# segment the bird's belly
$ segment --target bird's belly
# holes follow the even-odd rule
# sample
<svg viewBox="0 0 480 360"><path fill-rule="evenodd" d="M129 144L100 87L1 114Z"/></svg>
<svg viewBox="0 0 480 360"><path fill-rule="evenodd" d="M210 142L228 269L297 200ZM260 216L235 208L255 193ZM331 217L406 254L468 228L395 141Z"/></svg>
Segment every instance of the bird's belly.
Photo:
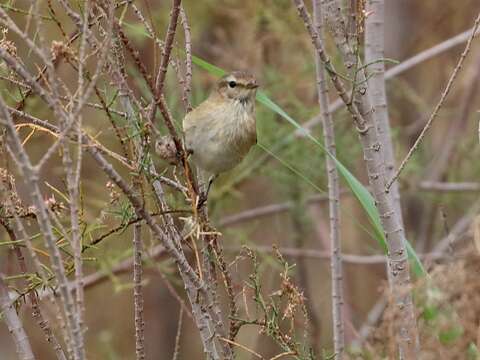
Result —
<svg viewBox="0 0 480 360"><path fill-rule="evenodd" d="M235 129L230 126L225 126L219 129L211 128L205 131L200 130L203 134L208 133L208 136L192 136L187 146L193 151L193 160L196 165L208 172L214 174L218 174L229 170L238 165L255 143L256 139L256 135L255 131L249 131L245 129Z"/></svg>

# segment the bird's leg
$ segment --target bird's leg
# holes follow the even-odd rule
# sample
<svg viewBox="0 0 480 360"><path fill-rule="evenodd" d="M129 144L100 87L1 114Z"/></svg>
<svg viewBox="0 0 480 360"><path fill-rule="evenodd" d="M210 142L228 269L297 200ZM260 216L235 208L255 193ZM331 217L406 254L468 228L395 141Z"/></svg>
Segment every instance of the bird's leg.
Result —
<svg viewBox="0 0 480 360"><path fill-rule="evenodd" d="M203 206L207 201L209 193L209 192L214 181L218 176L219 175L211 175L209 178L207 188L205 192L203 191L200 192L199 200L198 203L197 208L199 208Z"/></svg>
<svg viewBox="0 0 480 360"><path fill-rule="evenodd" d="M219 175L211 175L209 179L207 188L205 197L208 198L208 195L212 185L214 181L218 176Z"/></svg>

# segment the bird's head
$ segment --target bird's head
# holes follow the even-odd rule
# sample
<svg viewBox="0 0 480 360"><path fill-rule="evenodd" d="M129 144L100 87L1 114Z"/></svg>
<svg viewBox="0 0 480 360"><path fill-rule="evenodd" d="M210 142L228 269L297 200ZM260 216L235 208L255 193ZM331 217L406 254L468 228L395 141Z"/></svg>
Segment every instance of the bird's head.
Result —
<svg viewBox="0 0 480 360"><path fill-rule="evenodd" d="M259 87L255 78L252 74L244 71L235 71L231 73L224 76L218 81L217 86L217 90L220 95L225 98L229 99L238 100L243 102L250 101L254 101L257 88Z"/></svg>

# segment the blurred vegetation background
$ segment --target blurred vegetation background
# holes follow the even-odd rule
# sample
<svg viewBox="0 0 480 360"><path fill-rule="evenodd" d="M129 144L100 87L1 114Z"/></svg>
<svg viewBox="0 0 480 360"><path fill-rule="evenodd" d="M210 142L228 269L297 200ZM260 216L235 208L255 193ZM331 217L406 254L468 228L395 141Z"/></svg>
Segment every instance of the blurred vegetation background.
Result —
<svg viewBox="0 0 480 360"><path fill-rule="evenodd" d="M222 176L213 188L209 202L212 222L223 235L221 239L231 262L238 256L242 244L270 248L273 243L281 248L328 250L328 203L317 198L327 190L324 155L313 144L299 137L283 142L294 129L271 111L257 104L258 143L275 153L274 158L257 145L237 170ZM315 66L311 43L291 1L287 0L184 0L183 5L191 24L193 54L227 70L249 69L256 75L266 93L301 124L319 114L315 81ZM408 238L420 253L428 252L445 234L445 224L453 225L478 198L478 193L444 193L421 191L419 182L428 179L445 144L455 135L454 150L438 180L456 182L480 182L480 148L478 144L479 96L477 89L470 94L472 85L480 80L480 47L477 40L454 89L431 132L400 178L403 211ZM386 57L400 61L470 28L480 5L476 0L446 1L386 0ZM462 46L458 46L407 71L387 82L390 118L393 130L397 161L401 160L417 137L439 97L462 50ZM89 359L133 359L135 355L133 305L130 274L112 275L106 280L86 290L87 350ZM162 259L148 266L145 291L146 345L148 359L171 359L174 349L180 306L166 286L165 278L182 294L182 287L176 276L174 264L170 260ZM305 256L286 256L290 263L296 263L294 274L307 299L311 323L311 333L318 350L332 349L329 260ZM386 276L385 264L355 264L346 262L344 276L347 343L354 340L371 307L381 295ZM105 175L86 156L83 171L84 215L96 234L101 234L101 226L115 224L126 210L120 204L110 207ZM342 192L342 244L344 252L350 254L382 254L369 232L370 225L356 201L348 192ZM334 115L338 157L365 185L366 179L362 152L350 118L343 109ZM131 255L131 228L109 238L88 253L93 258L85 266L85 272L108 271L116 264ZM126 29L152 73L158 67L159 55L141 24L129 12L125 19ZM179 359L199 359L203 356L197 331L188 317L183 318ZM170 1L138 0L137 4L150 16L158 36L163 39L171 6ZM262 353L267 358L278 353L274 344L265 336L244 326L239 335L239 342ZM84 122L92 135L115 152L121 150L110 129L106 129L94 110L89 110ZM278 287L280 269L268 251L262 251L260 272L266 292ZM193 68L193 105L205 99L215 81L214 77L198 67ZM169 70L166 97L179 127L184 113L173 71ZM44 359L52 359L52 354L26 310L22 310L35 351ZM0 359L14 359L14 350L3 323L0 327ZM58 162L52 160L52 164L44 174L44 180L57 189L66 189L59 176ZM273 204L276 211L233 222L231 215ZM242 262L232 267L236 290L241 290L249 270ZM46 134L34 134L27 145L33 154L51 140ZM28 110L42 119L52 115L36 101L29 100ZM6 249L0 249L0 266L5 273L13 263L13 255ZM57 27L50 23L48 33L52 40L61 37ZM183 58L182 45L173 49L176 57ZM321 127L317 126L311 132L321 140ZM239 351L238 359L251 359L251 355ZM7 2L21 8L27 1ZM28 58L27 50L19 48L20 57ZM45 185L45 194L56 192ZM182 41L183 32L177 31L178 41ZM67 19L65 29L74 29ZM136 85L140 92L143 86L140 80ZM329 49L334 54L333 43L328 43ZM9 95L14 99L18 95L10 91ZM129 70L135 79L134 67ZM17 14L19 23L25 20Z"/></svg>

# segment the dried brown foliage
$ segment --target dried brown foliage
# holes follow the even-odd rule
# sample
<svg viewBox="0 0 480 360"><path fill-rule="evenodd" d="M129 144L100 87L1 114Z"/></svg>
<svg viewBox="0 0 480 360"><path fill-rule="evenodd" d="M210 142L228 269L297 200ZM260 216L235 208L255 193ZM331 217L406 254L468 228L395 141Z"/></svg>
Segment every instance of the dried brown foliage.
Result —
<svg viewBox="0 0 480 360"><path fill-rule="evenodd" d="M417 305L417 320L421 346L420 359L477 359L480 354L480 311L480 284L478 280L480 273L480 255L472 246L460 251L463 255L444 264L438 264L430 271L430 278L417 281L414 285L415 301ZM384 357L391 359L395 359L395 342L392 331L392 327L398 314L394 310L390 303L384 313L380 323L365 344L365 352L360 358L374 359Z"/></svg>

